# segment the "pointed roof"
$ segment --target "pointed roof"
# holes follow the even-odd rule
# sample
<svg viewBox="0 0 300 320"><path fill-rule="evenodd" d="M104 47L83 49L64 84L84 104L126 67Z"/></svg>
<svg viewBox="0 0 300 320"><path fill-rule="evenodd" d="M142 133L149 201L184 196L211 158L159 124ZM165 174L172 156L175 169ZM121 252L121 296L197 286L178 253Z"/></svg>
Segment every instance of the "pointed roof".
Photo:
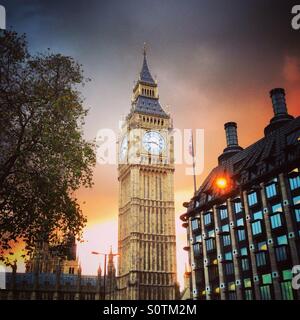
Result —
<svg viewBox="0 0 300 320"><path fill-rule="evenodd" d="M140 74L140 81L146 82L148 83L155 84L155 82L149 70L148 63L147 65L147 61L146 48L144 43L144 49L143 54L144 56L143 61L143 65Z"/></svg>
<svg viewBox="0 0 300 320"><path fill-rule="evenodd" d="M137 112L143 113L144 114L155 115L166 118L169 118L168 114L164 111L159 102L158 99L139 96L134 104L134 110Z"/></svg>
<svg viewBox="0 0 300 320"><path fill-rule="evenodd" d="M130 115L135 112L163 117L165 118L169 118L169 116L164 110L161 106L159 102L159 98L157 94L150 96L141 93L138 89L140 85L148 86L157 88L157 84L150 73L147 62L145 43L144 45L144 50L143 54L144 56L142 70L141 69L139 80L137 81L133 90L135 96L132 102L132 108Z"/></svg>
<svg viewBox="0 0 300 320"><path fill-rule="evenodd" d="M98 275L101 275L102 271L101 266L99 263L98 270L97 271Z"/></svg>

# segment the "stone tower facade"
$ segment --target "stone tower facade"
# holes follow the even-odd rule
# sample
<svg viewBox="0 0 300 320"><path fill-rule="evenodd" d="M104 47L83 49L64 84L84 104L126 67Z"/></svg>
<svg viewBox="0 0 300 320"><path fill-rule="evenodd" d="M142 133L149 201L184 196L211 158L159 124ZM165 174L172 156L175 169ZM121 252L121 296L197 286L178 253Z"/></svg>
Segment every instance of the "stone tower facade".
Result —
<svg viewBox="0 0 300 320"><path fill-rule="evenodd" d="M138 80L133 89L132 105L131 110L122 126L118 142L119 213L118 248L120 254L118 266L118 298L131 300L150 299L158 300L163 299L175 299L176 277L176 251L174 205L174 186L173 182L174 170L174 149L172 133L172 120L159 103L158 89L157 82L152 78L147 64L146 53L144 49L144 57L142 69Z"/></svg>

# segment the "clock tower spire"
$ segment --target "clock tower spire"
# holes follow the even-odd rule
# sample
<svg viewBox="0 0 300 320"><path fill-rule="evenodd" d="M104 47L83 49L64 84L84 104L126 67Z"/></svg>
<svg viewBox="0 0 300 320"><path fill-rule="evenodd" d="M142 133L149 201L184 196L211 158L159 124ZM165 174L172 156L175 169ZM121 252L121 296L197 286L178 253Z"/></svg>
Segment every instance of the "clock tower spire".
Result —
<svg viewBox="0 0 300 320"><path fill-rule="evenodd" d="M118 156L119 162L118 169L119 191L118 252L120 253L118 266L119 270L118 290L120 299L129 299L133 300L146 299L160 300L167 299L175 299L176 277L176 251L174 205L174 186L173 182L174 170L174 151L172 131L172 120L160 105L158 93L158 87L149 70L145 48L144 46L143 63L139 77L133 89L132 107L121 130L118 145Z"/></svg>
<svg viewBox="0 0 300 320"><path fill-rule="evenodd" d="M142 68L140 74L139 80L143 82L148 83L154 84L155 82L149 70L148 64L147 61L146 44L147 43L144 43L143 54L144 58L143 59L143 63Z"/></svg>
<svg viewBox="0 0 300 320"><path fill-rule="evenodd" d="M168 116L161 106L159 102L158 87L157 81L154 80L151 74L148 66L146 50L146 46L144 43L143 56L143 61L142 68L140 72L139 77L133 89L132 106L132 111L139 113L146 114L150 114L159 116L164 117L168 117Z"/></svg>

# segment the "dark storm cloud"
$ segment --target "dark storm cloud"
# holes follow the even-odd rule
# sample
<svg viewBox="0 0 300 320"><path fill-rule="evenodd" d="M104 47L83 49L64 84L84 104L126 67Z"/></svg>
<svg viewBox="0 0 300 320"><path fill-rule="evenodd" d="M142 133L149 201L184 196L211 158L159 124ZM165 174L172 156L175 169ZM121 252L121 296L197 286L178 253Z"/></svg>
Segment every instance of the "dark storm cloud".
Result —
<svg viewBox="0 0 300 320"><path fill-rule="evenodd" d="M264 1L260 0L242 1L233 0L229 1L173 0L156 0L148 1L134 0L118 1L114 0L98 1L44 1L30 0L24 1L12 0L2 1L8 10L8 24L21 28L27 29L31 28L37 30L33 37L46 38L64 38L67 44L77 38L77 43L87 43L95 40L94 45L103 41L107 43L116 43L120 46L130 47L134 42L147 38L155 42L176 48L185 45L194 46L201 42L215 44L221 47L236 45L238 47L250 47L256 44L269 46L271 52L273 46L281 51L286 46L293 47L300 44L296 33L292 32L290 24L291 17L290 13L293 1L279 0Z"/></svg>
<svg viewBox="0 0 300 320"><path fill-rule="evenodd" d="M270 78L274 79L279 78L286 55L300 56L300 33L291 29L291 9L295 1L277 0L253 0L249 1L239 0L220 1L206 0L160 0L144 1L140 0L72 1L65 0L55 1L44 1L30 0L24 1L11 0L2 2L8 9L8 25L14 26L18 31L27 33L34 50L41 50L48 47L71 54L80 60L90 72L101 72L104 77L120 74L124 77L123 81L132 80L132 72L137 73L136 66L143 41L149 43L151 55L150 62L154 66L154 74L158 69L161 77L167 77L197 84L203 90L215 90L219 95L221 85L224 92L268 83Z"/></svg>

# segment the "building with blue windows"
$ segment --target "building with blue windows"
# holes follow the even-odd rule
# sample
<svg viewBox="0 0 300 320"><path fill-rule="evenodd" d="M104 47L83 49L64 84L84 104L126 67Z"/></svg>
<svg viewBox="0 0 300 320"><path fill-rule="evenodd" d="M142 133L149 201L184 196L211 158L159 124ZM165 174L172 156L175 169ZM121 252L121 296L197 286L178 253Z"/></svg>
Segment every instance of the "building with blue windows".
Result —
<svg viewBox="0 0 300 320"><path fill-rule="evenodd" d="M279 87L270 92L274 112L274 116L264 131L264 137L243 150L238 144L237 129L236 122L225 123L227 146L218 159L218 166L212 170L192 199L184 204L186 211L181 217L183 224L187 231L187 245L184 249L188 251L191 268L190 279L191 296L195 299L263 300L280 299L289 300L300 299L300 290L296 291L292 286L292 267L300 264L300 117L295 118L288 114L285 99L285 91ZM222 178L222 183L217 182Z"/></svg>

